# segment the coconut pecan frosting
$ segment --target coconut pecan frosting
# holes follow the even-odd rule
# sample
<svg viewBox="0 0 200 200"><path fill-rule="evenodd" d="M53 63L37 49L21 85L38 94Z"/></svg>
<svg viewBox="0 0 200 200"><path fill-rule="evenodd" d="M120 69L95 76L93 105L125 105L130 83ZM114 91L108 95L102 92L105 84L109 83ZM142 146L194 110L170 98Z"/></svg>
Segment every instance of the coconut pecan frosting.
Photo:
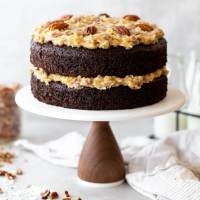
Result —
<svg viewBox="0 0 200 200"><path fill-rule="evenodd" d="M121 46L127 49L129 49L136 45L141 44L148 45L157 43L159 39L163 38L164 34L163 30L156 25L150 23L143 20L139 17L135 15L127 15L120 18L112 17L107 14L101 14L97 16L92 15L86 16L79 16L67 15L63 16L55 21L47 22L35 28L32 36L33 40L41 44L51 42L55 45L59 45L60 46L65 45L73 47L82 47L90 49L100 48L107 49L107 48Z"/></svg>
<svg viewBox="0 0 200 200"><path fill-rule="evenodd" d="M65 85L70 88L80 89L84 87L97 88L95 89L103 90L108 89L114 87L124 86L128 86L131 89L136 90L141 88L143 84L148 83L149 83L163 75L167 77L168 71L165 66L159 69L154 72L142 76L138 76L128 75L126 77L122 78L114 76L99 76L91 78L92 77L80 77L82 76L74 77L64 76L57 74L47 74L43 69L32 66L31 68L31 72L42 82L43 82L47 85L51 82L59 82Z"/></svg>

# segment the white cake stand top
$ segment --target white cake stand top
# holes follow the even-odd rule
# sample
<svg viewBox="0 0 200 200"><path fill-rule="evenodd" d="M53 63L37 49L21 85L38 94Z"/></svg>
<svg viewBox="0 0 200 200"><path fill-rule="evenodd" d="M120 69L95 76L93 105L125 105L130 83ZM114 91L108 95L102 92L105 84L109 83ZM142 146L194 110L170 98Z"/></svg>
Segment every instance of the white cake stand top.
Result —
<svg viewBox="0 0 200 200"><path fill-rule="evenodd" d="M180 108L185 102L185 97L179 90L169 87L168 92L166 98L159 102L155 104L148 106L133 109L117 110L93 111L87 110L71 109L54 106L43 103L34 98L31 92L30 86L28 86L23 88L17 93L16 98L16 103L23 109L32 113L49 117L55 118L72 120L87 121L117 121L128 120L133 118L150 117L159 115L171 112L176 110Z"/></svg>

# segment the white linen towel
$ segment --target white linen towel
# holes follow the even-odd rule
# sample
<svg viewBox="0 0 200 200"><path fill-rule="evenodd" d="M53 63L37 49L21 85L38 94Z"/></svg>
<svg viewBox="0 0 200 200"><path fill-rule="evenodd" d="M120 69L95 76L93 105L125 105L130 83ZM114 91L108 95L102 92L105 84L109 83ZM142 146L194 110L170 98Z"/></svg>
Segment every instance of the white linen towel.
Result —
<svg viewBox="0 0 200 200"><path fill-rule="evenodd" d="M41 145L37 145L33 144L26 140L19 140L15 142L15 146L19 146L29 151L33 152L43 159L50 162L51 163L58 165L76 168L77 167L80 154L82 148L84 143L85 139L82 135L77 133L78 132L71 132L56 140L52 141L46 143Z"/></svg>
<svg viewBox="0 0 200 200"><path fill-rule="evenodd" d="M200 184L199 180L200 174L200 131L182 131L171 135L166 139L155 141L157 140L152 140L145 137L131 137L123 139L120 143L121 150L125 161L128 165L128 171L127 169L126 179L132 188L152 199L163 200L200 200ZM15 143L15 145L31 151L35 153L42 158L52 163L70 167L77 167L79 157L85 138L76 132L72 132L57 140L40 145L34 145L25 140L20 140Z"/></svg>

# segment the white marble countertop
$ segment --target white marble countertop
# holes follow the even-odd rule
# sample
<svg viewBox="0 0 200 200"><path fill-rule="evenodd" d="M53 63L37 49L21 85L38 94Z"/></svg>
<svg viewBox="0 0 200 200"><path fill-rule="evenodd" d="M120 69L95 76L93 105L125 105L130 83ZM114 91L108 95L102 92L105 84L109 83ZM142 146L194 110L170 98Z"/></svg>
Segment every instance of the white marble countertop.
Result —
<svg viewBox="0 0 200 200"><path fill-rule="evenodd" d="M31 185L44 187L51 188L61 194L66 190L74 196L79 197L79 196L84 200L120 200L124 199L129 200L149 200L136 192L130 187L125 183L117 187L104 189L94 189L82 186L77 182L76 170L71 168L59 167L48 163L44 161L29 153L23 153L17 161L16 164L22 168L24 175L18 177L16 183L20 186L27 186Z"/></svg>
<svg viewBox="0 0 200 200"><path fill-rule="evenodd" d="M84 200L119 200L123 199L130 200L148 200L148 198L144 197L132 189L129 185L125 183L119 186L114 188L100 189L93 189L86 187L80 185L77 181L76 169L67 168L53 165L47 162L42 160L34 155L28 152L24 152L16 159L16 165L20 167L23 171L25 175L18 177L16 184L20 187L25 186L32 185L51 188L57 191L61 194L67 189L72 195L79 196ZM57 138L70 131L75 130L81 130L82 133L87 133L89 127L88 123L68 121L62 120L58 120L46 118L31 114L25 113L23 120L23 131L22 137L30 140L35 143L40 143ZM112 123L113 130L116 134L117 138L130 135L130 133L135 134L141 134L148 133L150 127L153 121L149 120L139 120L133 123L132 121L120 123ZM141 126L144 122L147 126Z"/></svg>

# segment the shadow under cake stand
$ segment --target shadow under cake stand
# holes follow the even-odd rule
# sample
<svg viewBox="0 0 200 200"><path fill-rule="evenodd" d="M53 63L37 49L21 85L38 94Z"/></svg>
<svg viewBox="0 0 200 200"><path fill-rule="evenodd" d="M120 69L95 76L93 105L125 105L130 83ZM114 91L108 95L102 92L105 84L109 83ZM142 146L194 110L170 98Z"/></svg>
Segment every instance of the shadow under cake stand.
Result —
<svg viewBox="0 0 200 200"><path fill-rule="evenodd" d="M87 110L69 109L50 105L40 102L35 98L33 96L31 92L30 85L21 89L16 96L16 103L22 108L32 113L54 118L71 120L86 121L92 121L92 125L89 134L85 143L80 157L78 169L78 179L82 184L94 187L114 187L124 182L125 170L123 159L119 148L109 124L110 121L119 121L145 117L151 117L171 112L180 108L185 103L185 97L179 90L169 87L166 98L155 104L139 108L122 110L117 110L95 111Z"/></svg>

